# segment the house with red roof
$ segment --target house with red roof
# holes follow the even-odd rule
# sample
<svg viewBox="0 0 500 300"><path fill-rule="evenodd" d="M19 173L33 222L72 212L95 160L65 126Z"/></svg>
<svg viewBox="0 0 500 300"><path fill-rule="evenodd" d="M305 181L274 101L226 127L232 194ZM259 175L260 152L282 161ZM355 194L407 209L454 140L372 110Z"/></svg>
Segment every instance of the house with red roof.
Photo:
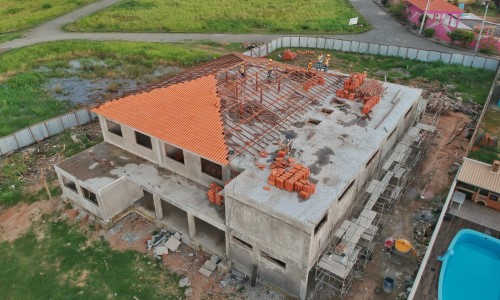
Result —
<svg viewBox="0 0 500 300"><path fill-rule="evenodd" d="M457 29L462 29L471 30L471 28L461 22L460 18L463 11L456 6L445 0L403 0L406 7L406 13L409 21L414 24L420 26L426 7L429 1L424 28L431 28L435 30L435 37L445 41L451 41L447 34Z"/></svg>

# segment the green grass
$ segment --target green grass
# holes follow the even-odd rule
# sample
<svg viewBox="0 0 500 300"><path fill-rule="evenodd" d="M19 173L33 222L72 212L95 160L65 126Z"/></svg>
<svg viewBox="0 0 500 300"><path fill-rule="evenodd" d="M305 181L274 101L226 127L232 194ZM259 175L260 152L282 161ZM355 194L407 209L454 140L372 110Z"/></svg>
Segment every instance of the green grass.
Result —
<svg viewBox="0 0 500 300"><path fill-rule="evenodd" d="M39 156L35 154L30 155L26 155L20 152L17 152L5 158L0 167L0 207L11 206L21 202L31 203L43 199L49 199L44 187L34 191L29 185L28 187L23 180L29 170L38 169L37 160ZM93 146L102 141L102 136L91 139L83 132L75 132L69 130L48 139L45 147L40 147L43 157L56 157L59 153L64 157L70 157L84 150ZM50 189L51 195L56 196L61 192L58 186ZM70 138L73 133L82 143L76 143ZM57 178L47 178L49 184Z"/></svg>
<svg viewBox="0 0 500 300"><path fill-rule="evenodd" d="M484 105L495 76L495 72L482 69L470 68L455 64L446 64L439 62L426 63L414 60L407 60L394 57L390 57L331 51L333 62L333 68L347 73L354 72L360 72L366 70L369 77L375 78L383 80L386 74L388 81L408 85L415 85L423 87L431 85L436 85L442 87L449 86L448 91L462 93L463 100L470 100ZM316 55L299 55L297 60L291 63L306 66L308 59L316 60ZM270 56L274 59L279 60L278 55L283 53L283 49L275 52ZM321 50L311 49L306 50L314 50L318 54ZM292 49L293 52L298 49ZM326 54L327 51L322 51Z"/></svg>
<svg viewBox="0 0 500 300"><path fill-rule="evenodd" d="M492 164L494 160L498 160L499 158L500 150L497 148L492 147L488 146L482 146L472 150L469 154L469 158L470 158L484 162L490 164Z"/></svg>
<svg viewBox="0 0 500 300"><path fill-rule="evenodd" d="M22 37L24 33L23 31L17 31L19 32L1 33L0 34L0 43L2 43L15 39Z"/></svg>
<svg viewBox="0 0 500 300"><path fill-rule="evenodd" d="M351 6L347 0L312 0L308 1L294 0L245 0L241 1L219 0L206 1L190 0L125 0L90 16L86 17L66 26L67 30L75 31L122 32L218 32L251 33L265 32L288 33L351 33L367 31L369 27L359 13ZM348 26L348 20L354 17L360 17L359 22L365 26Z"/></svg>
<svg viewBox="0 0 500 300"><path fill-rule="evenodd" d="M497 109L488 108L488 110L487 110L480 126L485 132L493 136L500 136L500 111Z"/></svg>
<svg viewBox="0 0 500 300"><path fill-rule="evenodd" d="M482 139L487 133L492 137L500 137L500 111L495 108L488 107L484 117L480 125L479 139ZM482 141L476 141L475 146L469 154L469 157L492 165L493 160L496 160L500 158L500 148L491 146L484 145Z"/></svg>
<svg viewBox="0 0 500 300"><path fill-rule="evenodd" d="M12 50L0 55L0 121L0 136L5 136L15 131L35 123L62 114L74 108L68 103L59 101L43 88L43 84L50 78L76 76L63 70L70 67L68 62L74 59L82 59L84 66L83 71L77 76L89 78L130 78L135 79L153 73L155 69L161 66L190 66L216 57L226 50L222 45L205 43L176 45L171 44L133 42L102 42L80 41L63 41L36 45L24 48ZM85 65L85 57L89 60L97 60L104 61L106 65L96 66ZM49 68L51 72L36 72L35 69L41 66Z"/></svg>
<svg viewBox="0 0 500 300"><path fill-rule="evenodd" d="M139 299L183 299L183 290L177 286L179 276L167 271L146 256L129 250L121 252L112 250L106 241L96 241L87 243L88 238L79 231L76 225L70 225L61 221L44 219L46 225L37 224L25 235L12 242L0 242L0 249L0 293L3 299L134 299L134 295ZM37 238L34 228L43 233L43 239Z"/></svg>
<svg viewBox="0 0 500 300"><path fill-rule="evenodd" d="M0 0L0 33L6 33L26 29L37 25L88 4L97 1L95 0L46 0L42 1L36 0Z"/></svg>

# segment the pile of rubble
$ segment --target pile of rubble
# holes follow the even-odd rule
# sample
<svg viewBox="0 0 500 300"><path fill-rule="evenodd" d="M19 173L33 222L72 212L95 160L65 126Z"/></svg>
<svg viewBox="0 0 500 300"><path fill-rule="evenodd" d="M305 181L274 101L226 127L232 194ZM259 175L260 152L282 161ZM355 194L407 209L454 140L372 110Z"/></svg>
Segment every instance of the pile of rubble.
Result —
<svg viewBox="0 0 500 300"><path fill-rule="evenodd" d="M450 97L445 90L439 91L428 90L424 95L424 98L428 100L427 106L427 110L431 112L436 112L440 106L443 112L453 111L456 112L461 112L468 115L476 115L480 113L482 109L482 106L478 104L471 101L463 100L462 97L458 96L454 98Z"/></svg>
<svg viewBox="0 0 500 300"><path fill-rule="evenodd" d="M212 255L210 259L205 261L203 265L199 270L200 273L207 277L210 277L213 272L217 269L219 269L221 273L223 273L227 271L229 267L228 266L223 264L220 259L218 255Z"/></svg>
<svg viewBox="0 0 500 300"><path fill-rule="evenodd" d="M147 250L150 251L152 250L154 255L157 259L161 260L163 255L168 255L169 251L173 251L173 252L177 251L181 243L181 234L177 232L173 233L166 230L166 229L162 229L157 235L153 235L151 239L147 241Z"/></svg>
<svg viewBox="0 0 500 300"><path fill-rule="evenodd" d="M418 220L418 221L414 223L414 228L413 232L414 238L417 242L423 245L428 245L430 239L433 231L433 225L430 223L424 220Z"/></svg>

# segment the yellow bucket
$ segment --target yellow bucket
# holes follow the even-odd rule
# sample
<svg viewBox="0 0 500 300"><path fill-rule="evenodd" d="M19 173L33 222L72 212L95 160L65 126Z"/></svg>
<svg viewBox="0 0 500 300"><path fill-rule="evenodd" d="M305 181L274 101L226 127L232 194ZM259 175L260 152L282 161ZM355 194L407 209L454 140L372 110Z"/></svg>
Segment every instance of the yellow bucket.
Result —
<svg viewBox="0 0 500 300"><path fill-rule="evenodd" d="M400 253L405 254L412 250L413 248L412 244L408 241L404 239L397 239L394 246L396 250Z"/></svg>

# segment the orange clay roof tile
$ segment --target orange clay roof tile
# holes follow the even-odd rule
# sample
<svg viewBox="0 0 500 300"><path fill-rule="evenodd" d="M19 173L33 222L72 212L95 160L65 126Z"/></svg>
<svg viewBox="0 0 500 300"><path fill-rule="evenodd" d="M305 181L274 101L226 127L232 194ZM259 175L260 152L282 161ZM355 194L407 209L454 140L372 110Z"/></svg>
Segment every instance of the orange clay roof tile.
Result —
<svg viewBox="0 0 500 300"><path fill-rule="evenodd" d="M431 0L430 5L429 3L428 13L436 12L440 12L442 13L446 12L451 13L459 13L464 12L456 6L444 0ZM408 0L406 1L412 4L421 10L425 10L427 4L427 0Z"/></svg>
<svg viewBox="0 0 500 300"><path fill-rule="evenodd" d="M104 104L93 109L95 113L148 134L175 146L190 151L210 160L223 165L228 165L228 150L223 131L224 129L220 109L220 99L217 94L217 80L213 74L196 79L127 96Z"/></svg>

